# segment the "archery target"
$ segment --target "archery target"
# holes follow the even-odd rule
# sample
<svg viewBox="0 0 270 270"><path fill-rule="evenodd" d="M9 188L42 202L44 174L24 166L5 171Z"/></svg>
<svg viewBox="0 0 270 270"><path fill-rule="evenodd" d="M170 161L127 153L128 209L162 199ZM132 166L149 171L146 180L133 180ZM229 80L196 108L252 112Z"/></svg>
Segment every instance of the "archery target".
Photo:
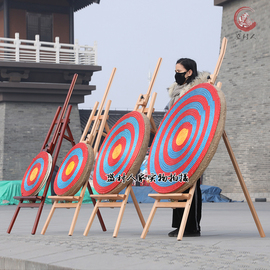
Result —
<svg viewBox="0 0 270 270"><path fill-rule="evenodd" d="M100 194L113 193L118 193L131 182L133 177L135 178L147 151L150 134L150 120L143 114L137 111L133 111L120 118L107 135L101 147L97 158L93 175L93 182L95 190Z"/></svg>
<svg viewBox="0 0 270 270"><path fill-rule="evenodd" d="M88 144L81 142L74 146L68 153L60 166L54 182L54 190L57 195L75 195L86 181L88 181L90 175L94 160L94 154L92 148Z"/></svg>
<svg viewBox="0 0 270 270"><path fill-rule="evenodd" d="M182 192L191 186L196 182L208 165L212 158L216 150L224 128L226 112L226 103L223 93L207 82L196 86L191 89L180 98L170 109L165 116L158 129L151 147L148 162L148 174L152 176L151 187L159 193Z"/></svg>
<svg viewBox="0 0 270 270"><path fill-rule="evenodd" d="M50 174L52 165L52 158L50 154L46 152L42 151L35 157L25 173L22 181L21 190L22 196L31 196L37 195L40 190L42 189L48 178Z"/></svg>

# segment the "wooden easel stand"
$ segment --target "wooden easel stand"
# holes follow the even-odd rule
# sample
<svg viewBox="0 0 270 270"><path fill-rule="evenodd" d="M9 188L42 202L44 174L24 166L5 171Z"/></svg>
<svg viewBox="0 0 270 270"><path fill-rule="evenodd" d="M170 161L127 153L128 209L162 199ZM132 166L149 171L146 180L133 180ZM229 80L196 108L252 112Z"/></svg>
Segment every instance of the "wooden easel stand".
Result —
<svg viewBox="0 0 270 270"><path fill-rule="evenodd" d="M19 204L18 204L15 212L7 231L7 233L10 233L12 229L18 214L21 208L38 208L38 210L37 214L31 234L35 234L39 221L46 197L50 184L53 173L61 146L63 138L64 138L71 142L72 146L76 145L75 144L74 139L70 131L68 136L64 136L65 130L70 130L68 126L68 125L70 121L69 119L72 107L70 104L67 110L66 116L64 120L60 120L61 130L61 131L58 135L58 142L54 156L50 175L46 183L44 191L42 196L19 196L13 197L18 200L19 200ZM31 201L28 203L24 203L24 201ZM62 107L58 108L58 112L62 109L60 108ZM50 128L49 133L53 132ZM48 134L47 137L50 137L50 134ZM55 123L52 125L56 124L55 119L54 120ZM39 201L41 202L36 202Z"/></svg>
<svg viewBox="0 0 270 270"><path fill-rule="evenodd" d="M229 155L233 165L239 181L246 199L248 204L254 220L256 224L258 230L261 237L265 237L265 233L264 232L261 224L256 211L245 183L239 167L232 149L228 138L226 133L224 129L223 135L222 136Z"/></svg>
<svg viewBox="0 0 270 270"><path fill-rule="evenodd" d="M85 230L83 236L87 236L94 220L96 214L99 208L120 208L116 225L114 230L113 237L116 238L118 234L123 216L125 210L129 195L131 195L133 202L140 220L143 227L145 226L145 222L141 211L133 190L132 191L132 187L131 182L126 188L125 193L123 194L109 194L95 195L91 195L91 198L93 198L97 200L96 204L93 210ZM102 200L110 200L110 202L102 202ZM122 200L121 202L117 202L117 200Z"/></svg>
<svg viewBox="0 0 270 270"><path fill-rule="evenodd" d="M40 151L46 151L52 155L57 144L56 152L53 157L52 167L49 178L47 180L44 191L42 196L34 195L36 196L14 196L15 199L19 200L19 203L15 211L14 215L8 228L7 233L10 233L14 224L21 207L22 208L31 207L31 208L38 207L38 210L34 225L31 233L35 234L46 197L51 180L58 156L61 146L63 139L64 138L71 142L72 146L74 146L75 142L69 127L70 119L70 115L72 107L71 105L68 106L69 101L75 85L78 75L79 74L74 74L70 87L61 112L61 107L58 108L52 122L42 147ZM51 141L49 144L48 142L54 128L55 126L55 130ZM64 135L66 130L67 130L68 135ZM24 201L31 201L28 203L24 203ZM59 120L58 120L59 113L60 115ZM38 204L37 201L41 201Z"/></svg>
<svg viewBox="0 0 270 270"><path fill-rule="evenodd" d="M96 117L95 115L99 102L95 102L93 109L90 115L82 135L80 141L90 145L90 146L94 146L93 152L95 157L97 152L100 141L102 135L107 136L103 133L104 129L108 132L109 128L107 122L109 110L111 104L111 100L108 101L103 115L101 115L106 99L114 77L116 70L114 67L110 78L104 94L98 111ZM69 232L69 236L73 235L73 234L78 217L81 207L86 189L88 188L90 196L94 194L88 180L83 185L83 186L79 196L64 196L60 195L58 196L49 196L50 199L54 200L54 202L41 233L41 234L45 234L56 208L75 208L75 211ZM103 231L106 231L106 228L100 212L98 209L97 214ZM90 134L87 134L93 121L94 121ZM96 199L92 198L93 205L96 206Z"/></svg>
<svg viewBox="0 0 270 270"><path fill-rule="evenodd" d="M195 189L196 183L190 188L189 194L174 193L166 194L149 194L149 196L155 199L155 202L152 209L148 219L145 227L142 233L141 238L145 238L156 211L157 208L185 208L182 219L181 224L178 235L177 240L182 240L187 220ZM227 136L224 129L222 136L233 165L241 186L247 201L250 209L258 230L261 237L265 237L265 235L257 214L251 199L243 178L235 157ZM223 37L220 53L214 73L210 76L209 83L214 85L222 63L225 54L227 43L227 39ZM165 199L188 200L185 202L160 202L161 199ZM222 84L218 82L216 87L221 88Z"/></svg>
<svg viewBox="0 0 270 270"><path fill-rule="evenodd" d="M72 221L69 232L69 236L73 235L73 234L78 217L81 207L86 189L87 188L88 188L90 196L94 193L93 192L88 180L86 180L88 181L84 184L79 196L71 196L73 195L67 196L49 196L50 199L54 200L54 202L41 233L43 235L45 234L56 208L75 208L75 212ZM101 122L99 133L103 132L104 127L108 114L111 103L111 101L109 100L102 118L102 124ZM97 214L103 231L107 231L102 217L100 211L98 211ZM94 206L96 205L96 200L91 198ZM96 141L97 144L99 144L99 141ZM93 114L91 119L93 120ZM93 128L91 132L92 134L93 130ZM83 141L83 139L80 140ZM94 154L96 154L95 151ZM66 202L61 202L64 201Z"/></svg>
<svg viewBox="0 0 270 270"><path fill-rule="evenodd" d="M97 202L91 215L85 230L84 232L84 236L87 236L89 231L91 227L96 214L99 208L110 208L119 207L120 209L117 220L113 235L113 237L117 237L125 209L129 194L131 195L133 202L140 220L143 227L145 226L145 222L138 203L133 190L132 189L131 182L126 188L124 195L120 194L111 194L91 195L91 198L96 199ZM151 126L151 131L155 134L157 129L155 123L153 119L152 114L154 110L154 105L157 93L153 93L150 103L149 108L146 108L147 104L149 100L152 89L162 60L162 58L159 58L152 78L146 95L141 94L138 99L133 111L137 111L147 115L150 120ZM102 200L109 200L109 202L102 202ZM116 202L116 200L121 200L121 202Z"/></svg>
<svg viewBox="0 0 270 270"><path fill-rule="evenodd" d="M141 236L142 239L145 239L157 209L158 208L184 208L184 211L182 219L181 224L177 238L177 240L182 240L182 239L186 225L187 220L193 197L196 185L196 183L190 188L189 193L179 193L157 194L148 194L148 196L154 199L155 199L155 201L147 221ZM173 200L170 202L162 202L160 201L165 199L166 200ZM185 200L187 201L183 201L179 202L179 200Z"/></svg>

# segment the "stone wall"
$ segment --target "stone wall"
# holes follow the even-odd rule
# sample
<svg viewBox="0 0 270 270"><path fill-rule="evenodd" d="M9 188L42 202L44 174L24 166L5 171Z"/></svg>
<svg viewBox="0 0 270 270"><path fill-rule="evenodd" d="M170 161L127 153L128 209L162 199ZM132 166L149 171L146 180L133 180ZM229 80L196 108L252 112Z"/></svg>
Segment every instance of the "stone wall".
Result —
<svg viewBox="0 0 270 270"><path fill-rule="evenodd" d="M222 82L222 89L226 97L227 105L227 116L225 129L252 199L257 198L266 198L270 201L270 168L269 164L270 158L270 142L269 138L270 124L270 37L269 25L270 1L266 0L239 0L235 1L224 2L223 11L221 39L226 36L228 43L226 52L217 81ZM222 189L222 193L233 199L240 200L244 199L244 195L241 188L223 141L222 138L217 151L205 173L204 184L218 186ZM242 6L248 6L255 11L249 13L252 19L257 23L256 27L248 32L244 32L237 28L234 22L234 14Z"/></svg>
<svg viewBox="0 0 270 270"><path fill-rule="evenodd" d="M37 103L8 102L6 103L0 103L0 173L0 180L18 180L22 179L25 172L32 160L40 151L49 129L58 106L63 106L63 104ZM78 109L76 103L72 108L70 119L70 128L76 143L80 141L81 131L80 122ZM62 162L67 153L72 147L69 141L64 139L58 159L57 163L58 167Z"/></svg>
<svg viewBox="0 0 270 270"><path fill-rule="evenodd" d="M4 103L0 103L0 179L4 178L3 177L3 172L2 170L3 166L3 162L4 144L4 130L5 112L5 105Z"/></svg>

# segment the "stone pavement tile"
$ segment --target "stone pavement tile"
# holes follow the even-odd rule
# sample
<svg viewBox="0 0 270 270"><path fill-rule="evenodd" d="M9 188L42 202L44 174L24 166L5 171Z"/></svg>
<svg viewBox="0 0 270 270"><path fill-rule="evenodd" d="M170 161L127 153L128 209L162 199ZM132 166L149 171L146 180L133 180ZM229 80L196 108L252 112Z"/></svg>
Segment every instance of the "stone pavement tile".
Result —
<svg viewBox="0 0 270 270"><path fill-rule="evenodd" d="M5 269L5 258L1 256L0 257L0 269Z"/></svg>
<svg viewBox="0 0 270 270"><path fill-rule="evenodd" d="M270 269L269 257L270 251L270 224L269 210L270 204L255 204L266 235L265 239L260 237L247 205L243 203L225 204L203 204L202 237L184 237L182 241L178 241L174 238L166 236L170 230L171 216L172 212L168 209L158 209L145 240L140 238L142 228L133 205L128 204L125 212L117 238L112 237L113 232L118 213L115 209L102 209L104 220L108 229L107 233L102 231L99 222L95 220L87 238L82 235L91 212L88 206L83 206L75 229L76 233L71 237L67 236L67 231L63 230L63 221L68 229L70 225L66 220L71 219L74 211L59 211L55 221L45 235L39 235L43 225L41 222L36 235L31 235L32 220L23 221L11 235L5 233L6 228L0 223L0 256L5 247L12 249L11 258L17 259L24 256L39 267L41 262L46 262L50 270L59 267L81 269L89 269L90 264L96 269L156 269L252 269L257 270ZM153 204L139 204L146 220ZM45 212L50 210L50 206L45 206ZM42 222L47 218L44 214ZM6 209L4 216L8 216ZM4 213L0 210L0 215ZM36 250L31 249L35 246Z"/></svg>
<svg viewBox="0 0 270 270"><path fill-rule="evenodd" d="M65 267L52 265L46 264L40 264L40 263L23 260L11 258L1 258L0 261L1 262L0 264L1 270L45 270L73 270L73 269Z"/></svg>
<svg viewBox="0 0 270 270"><path fill-rule="evenodd" d="M123 254L107 254L102 253L98 254L95 254L95 256L91 256L91 255L87 258L81 257L83 258L78 258L74 260L67 260L61 264L61 266L74 267L81 269L90 269L90 267L97 270L110 269L114 270L119 269L135 269L133 270L142 269L154 269L161 270L165 269L163 263L162 265L159 259L150 260L146 257L140 258L127 256ZM175 269L175 265L165 265L166 269Z"/></svg>
<svg viewBox="0 0 270 270"><path fill-rule="evenodd" d="M53 254L45 254L34 258L34 261L41 263L53 264L54 265L58 264L62 266L66 266L73 268L72 267L67 265L64 265L66 260L70 260L71 261L81 257L87 257L91 254L95 254L93 252L86 250L76 250L76 251L73 249L64 249L61 251L59 251Z"/></svg>
<svg viewBox="0 0 270 270"><path fill-rule="evenodd" d="M11 250L10 248L6 250L1 250L1 256L8 257L15 257L18 259L24 259L32 261L38 261L38 258L43 257L48 257L53 256L59 252L63 252L63 248L57 247L54 246L49 248L43 244L38 244L30 243L32 244L26 243L23 244L25 245L17 245L17 247L15 242L9 244L13 244L13 248ZM44 263L50 263L49 259ZM66 248L66 251L71 250Z"/></svg>

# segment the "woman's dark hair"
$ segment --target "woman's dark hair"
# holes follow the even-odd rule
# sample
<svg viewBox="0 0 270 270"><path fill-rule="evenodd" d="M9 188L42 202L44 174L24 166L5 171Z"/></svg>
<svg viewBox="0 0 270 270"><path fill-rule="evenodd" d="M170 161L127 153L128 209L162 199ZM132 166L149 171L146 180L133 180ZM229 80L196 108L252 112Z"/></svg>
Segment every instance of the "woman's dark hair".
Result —
<svg viewBox="0 0 270 270"><path fill-rule="evenodd" d="M184 66L184 67L187 71L192 70L192 75L187 79L186 83L189 84L191 82L198 76L197 65L195 61L191 59L187 58L179 58L181 59L177 60L176 64L180 64Z"/></svg>

